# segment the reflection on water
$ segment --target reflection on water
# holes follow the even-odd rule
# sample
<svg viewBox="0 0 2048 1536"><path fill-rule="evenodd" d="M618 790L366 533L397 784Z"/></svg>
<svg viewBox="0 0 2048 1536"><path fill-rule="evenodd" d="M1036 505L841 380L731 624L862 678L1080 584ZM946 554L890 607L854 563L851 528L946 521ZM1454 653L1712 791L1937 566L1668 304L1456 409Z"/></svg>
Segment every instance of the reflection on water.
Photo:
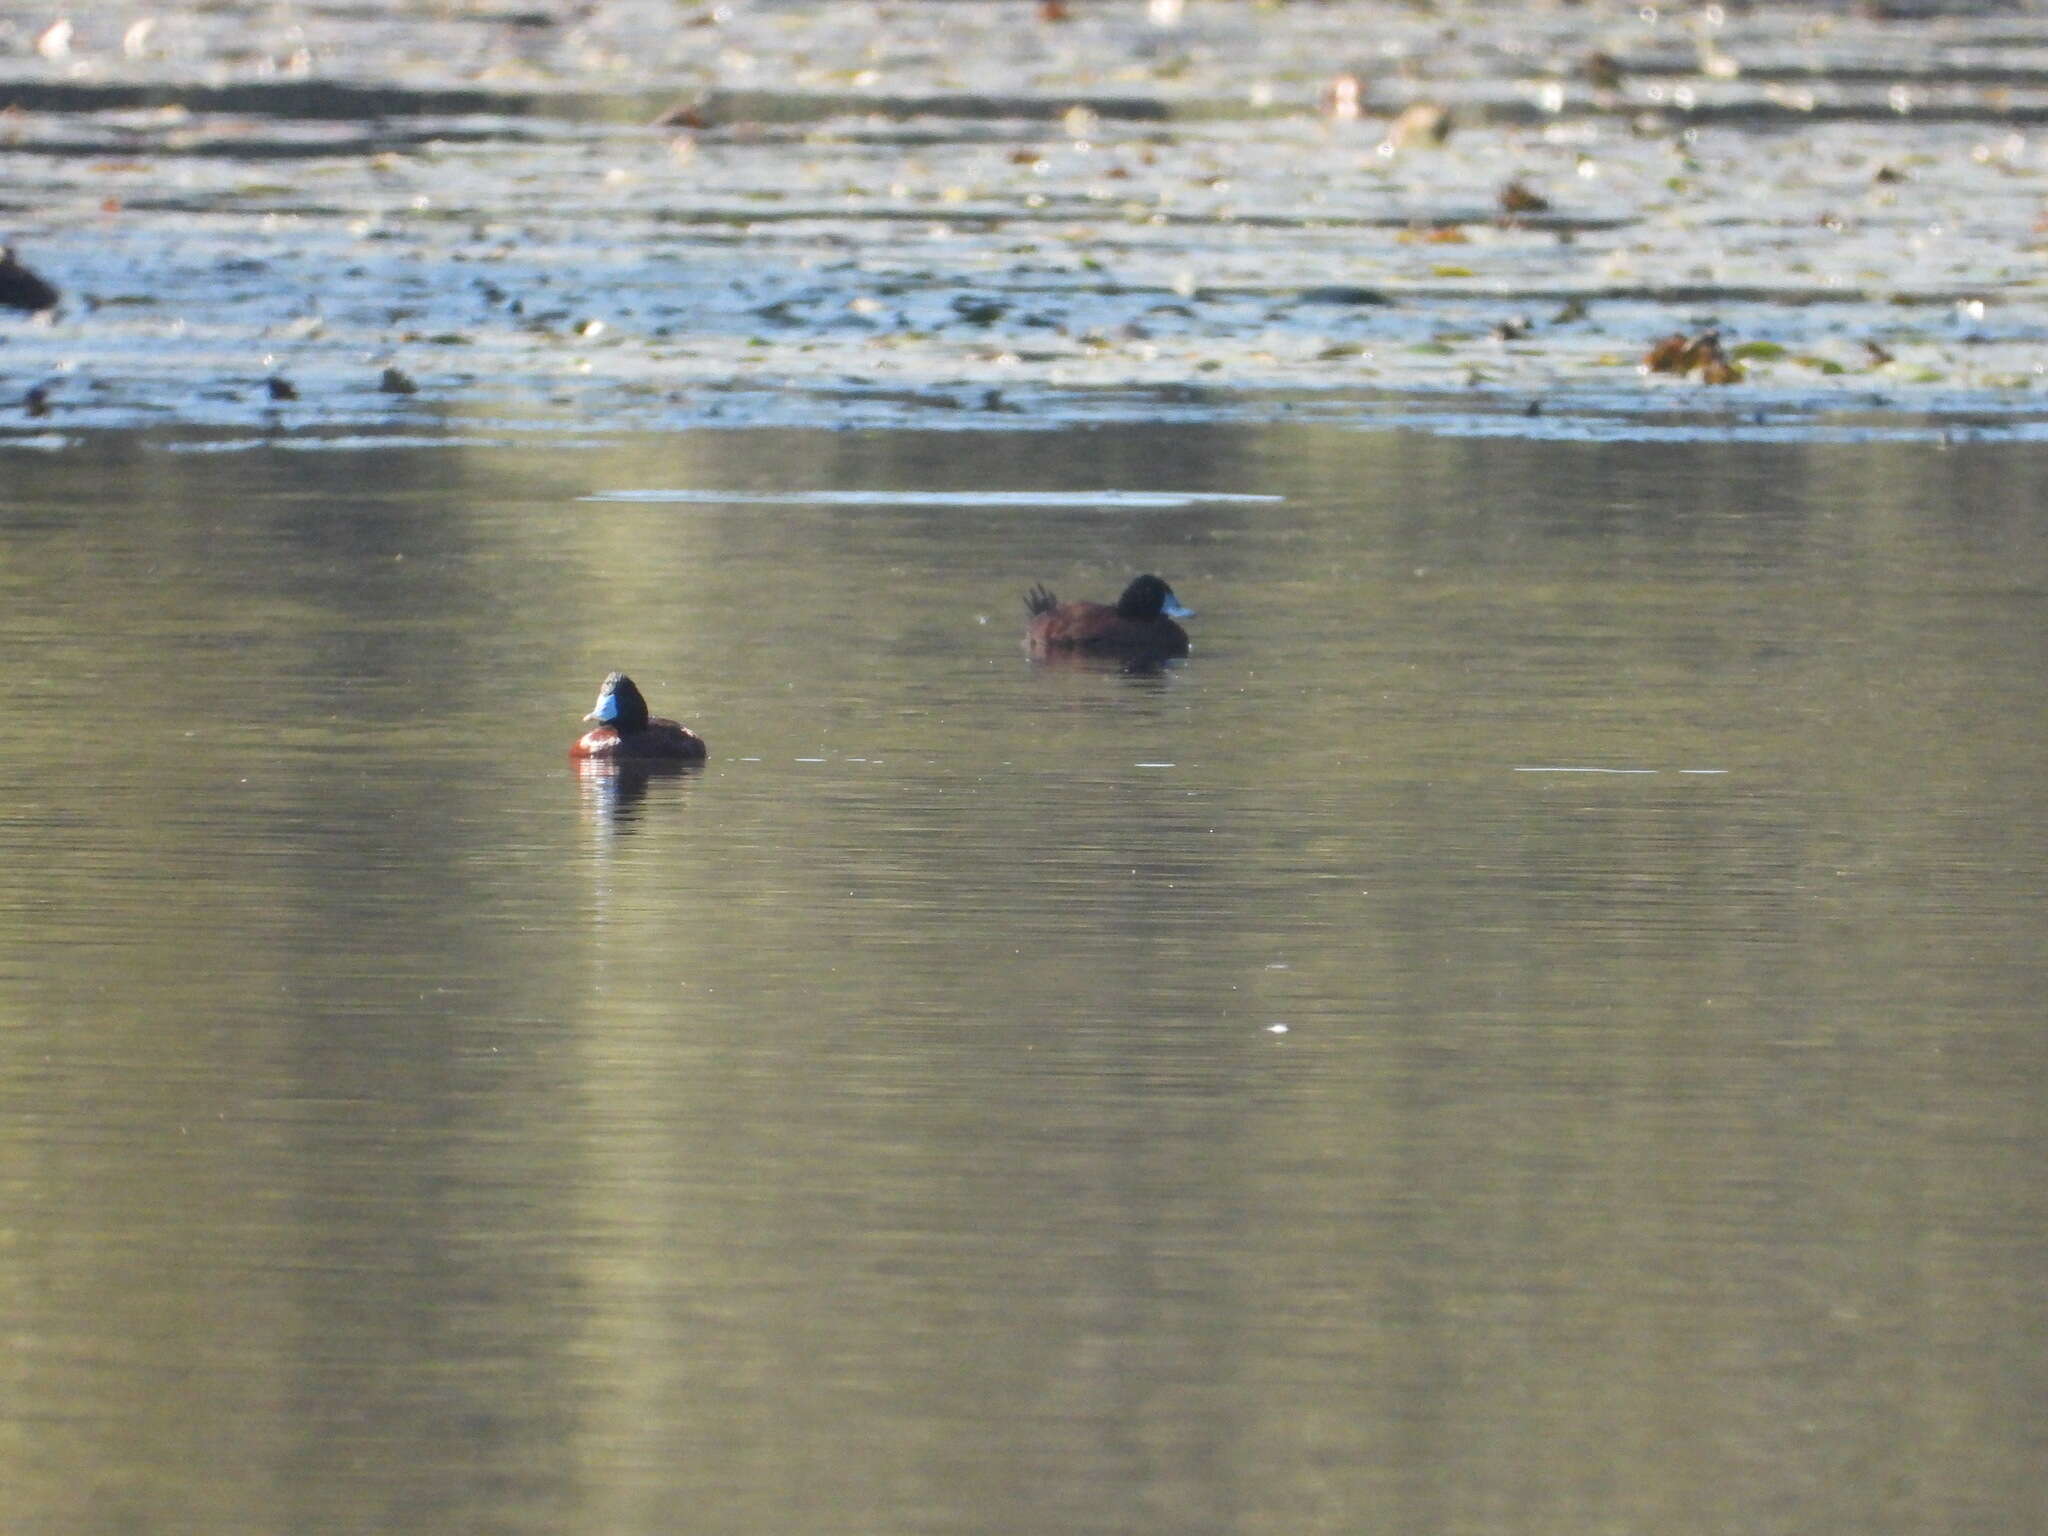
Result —
<svg viewBox="0 0 2048 1536"><path fill-rule="evenodd" d="M2042 460L2028 448L1565 445L1339 433L1156 431L1063 437L731 433L624 441L606 461L525 450L187 456L111 438L89 456L9 457L0 491L8 744L0 759L0 1290L10 1313L0 1483L23 1530L674 1530L918 1531L2025 1529L2038 1508L2041 1038ZM1026 585L1094 592L1156 567L1202 612L1194 656L1154 677L1030 666L1020 651ZM1285 496L1130 508L587 503L603 482L759 490L1143 487ZM709 764L677 776L576 771L564 760L594 677L616 664L714 743Z"/></svg>
<svg viewBox="0 0 2048 1536"><path fill-rule="evenodd" d="M598 831L627 831L640 821L652 790L660 790L659 804L680 808L685 794L677 781L694 777L703 771L701 762L618 763L585 759L572 763L571 770L580 785L586 818Z"/></svg>

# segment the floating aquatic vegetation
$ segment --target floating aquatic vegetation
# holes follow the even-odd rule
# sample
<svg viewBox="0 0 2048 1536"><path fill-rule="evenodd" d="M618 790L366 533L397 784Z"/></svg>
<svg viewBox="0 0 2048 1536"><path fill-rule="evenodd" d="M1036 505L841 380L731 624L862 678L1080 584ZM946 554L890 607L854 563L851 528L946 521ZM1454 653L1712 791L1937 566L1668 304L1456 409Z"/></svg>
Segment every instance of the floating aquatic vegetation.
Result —
<svg viewBox="0 0 2048 1536"><path fill-rule="evenodd" d="M291 429L387 421L360 371L425 346L477 362L405 382L443 411L661 423L790 421L885 425L998 394L1015 426L1129 410L1254 417L1299 391L1457 391L1463 413L1541 396L1547 432L1576 409L1598 415L1645 338L1676 331L1686 379L1749 380L1780 422L1839 410L1881 368L1892 410L1998 393L2033 368L2044 157L2013 125L2040 105L2024 80L1989 96L1969 59L2006 47L2004 22L1948 15L1898 106L1895 60L1936 28L1800 10L1734 13L1703 53L1694 26L1570 7L1461 12L1453 39L1442 18L1372 7L1369 64L1355 7L1193 8L1168 40L1140 16L1075 5L1052 26L991 6L687 9L650 28L646 0L521 25L471 6L356 6L321 12L320 78L295 78L296 27L248 0L225 0L124 36L80 24L54 69L18 34L0 133L30 178L10 230L66 302L3 331L12 390L87 365L98 383L52 403L70 421L205 420L275 431L279 397L252 384L251 355L305 396ZM1696 349L1705 318L1783 350ZM1549 240L1501 228L1538 215Z"/></svg>

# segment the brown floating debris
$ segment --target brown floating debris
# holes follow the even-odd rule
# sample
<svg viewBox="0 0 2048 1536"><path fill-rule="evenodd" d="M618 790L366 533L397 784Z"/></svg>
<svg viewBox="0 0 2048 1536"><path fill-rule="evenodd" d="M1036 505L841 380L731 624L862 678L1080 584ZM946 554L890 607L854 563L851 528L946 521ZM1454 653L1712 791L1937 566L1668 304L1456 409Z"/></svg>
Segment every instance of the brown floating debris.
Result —
<svg viewBox="0 0 2048 1536"><path fill-rule="evenodd" d="M0 306L36 313L54 309L60 300L59 291L39 275L21 264L12 246L0 246Z"/></svg>
<svg viewBox="0 0 2048 1536"><path fill-rule="evenodd" d="M1728 385L1740 382L1745 378L1745 371L1741 365L1730 360L1721 350L1718 341L1714 341L1700 364L1700 374L1702 382L1709 385Z"/></svg>
<svg viewBox="0 0 2048 1536"><path fill-rule="evenodd" d="M650 126L701 130L713 126L706 110L705 100L701 97L691 101L680 103L657 115Z"/></svg>
<svg viewBox="0 0 2048 1536"><path fill-rule="evenodd" d="M1887 349L1875 341L1865 340L1863 345L1871 360L1873 366L1881 367L1894 361L1894 355Z"/></svg>
<svg viewBox="0 0 2048 1536"><path fill-rule="evenodd" d="M1607 52L1596 50L1587 54L1580 62L1580 73L1597 91L1616 91L1622 83L1623 73L1620 61Z"/></svg>
<svg viewBox="0 0 2048 1536"><path fill-rule="evenodd" d="M1041 0L1036 9L1038 20L1044 23L1061 23L1072 19L1068 5L1062 0Z"/></svg>
<svg viewBox="0 0 2048 1536"><path fill-rule="evenodd" d="M1642 365L1648 372L1682 374L1687 370L1690 345L1689 339L1681 333L1673 333L1653 345L1643 359Z"/></svg>
<svg viewBox="0 0 2048 1536"><path fill-rule="evenodd" d="M1684 375L1698 369L1702 381L1713 386L1741 382L1745 376L1743 368L1726 355L1717 330L1710 329L1690 338L1681 333L1673 333L1653 345L1641 363L1648 372Z"/></svg>
<svg viewBox="0 0 2048 1536"><path fill-rule="evenodd" d="M1497 201L1503 212L1511 217L1527 214L1547 211L1551 206L1548 200L1530 189L1520 179L1512 179L1502 186L1497 195Z"/></svg>
<svg viewBox="0 0 2048 1536"><path fill-rule="evenodd" d="M417 392L417 385L410 376L395 366L383 368L378 388L381 392L402 395L410 395Z"/></svg>

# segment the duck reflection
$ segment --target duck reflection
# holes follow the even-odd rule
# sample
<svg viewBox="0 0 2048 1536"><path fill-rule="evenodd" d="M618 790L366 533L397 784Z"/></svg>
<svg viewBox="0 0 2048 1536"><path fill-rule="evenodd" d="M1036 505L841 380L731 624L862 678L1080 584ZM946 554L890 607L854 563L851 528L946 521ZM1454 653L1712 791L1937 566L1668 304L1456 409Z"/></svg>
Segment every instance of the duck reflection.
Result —
<svg viewBox="0 0 2048 1536"><path fill-rule="evenodd" d="M705 766L700 762L650 762L586 759L575 762L573 768L581 789L585 816L595 827L608 832L627 832L637 825L650 802L680 804L685 794L682 782L700 776Z"/></svg>
<svg viewBox="0 0 2048 1536"><path fill-rule="evenodd" d="M1178 658L1122 657L1069 651L1049 653L1032 658L1032 670L1046 673L1076 673L1114 676L1153 688L1165 687L1184 668Z"/></svg>

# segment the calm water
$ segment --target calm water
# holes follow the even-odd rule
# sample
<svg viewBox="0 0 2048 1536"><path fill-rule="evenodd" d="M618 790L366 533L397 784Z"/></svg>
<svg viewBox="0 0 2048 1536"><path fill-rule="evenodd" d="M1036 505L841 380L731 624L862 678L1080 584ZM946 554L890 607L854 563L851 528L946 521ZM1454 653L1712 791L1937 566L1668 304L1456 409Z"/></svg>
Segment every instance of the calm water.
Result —
<svg viewBox="0 0 2048 1536"><path fill-rule="evenodd" d="M1583 445L1307 430L1037 433L697 433L561 447L209 453L126 435L0 463L0 1307L0 1479L16 1532L397 1532L2012 1532L2041 1526L2047 1409L2041 762L2048 758L2048 453L2026 446ZM1194 658L1159 678L1032 670L1017 650L1025 585L1099 597L1151 567L1199 611ZM564 751L609 666L710 738L705 771L647 783L577 778ZM667 487L760 492L1166 489L1285 497L1156 508L585 502L590 493Z"/></svg>

